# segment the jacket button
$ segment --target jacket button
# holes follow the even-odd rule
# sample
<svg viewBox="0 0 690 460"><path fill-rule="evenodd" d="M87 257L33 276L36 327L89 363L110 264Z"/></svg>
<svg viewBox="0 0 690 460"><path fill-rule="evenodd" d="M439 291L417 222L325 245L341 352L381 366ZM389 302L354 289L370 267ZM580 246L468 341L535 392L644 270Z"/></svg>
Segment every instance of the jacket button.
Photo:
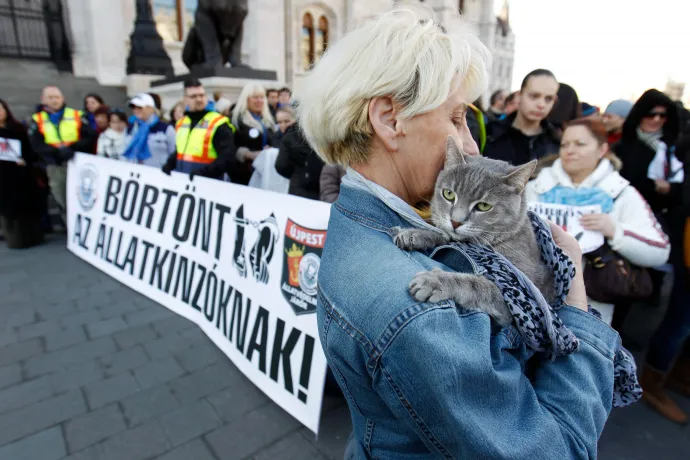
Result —
<svg viewBox="0 0 690 460"><path fill-rule="evenodd" d="M305 175L306 180L307 179L309 178L309 174L307 172Z"/></svg>

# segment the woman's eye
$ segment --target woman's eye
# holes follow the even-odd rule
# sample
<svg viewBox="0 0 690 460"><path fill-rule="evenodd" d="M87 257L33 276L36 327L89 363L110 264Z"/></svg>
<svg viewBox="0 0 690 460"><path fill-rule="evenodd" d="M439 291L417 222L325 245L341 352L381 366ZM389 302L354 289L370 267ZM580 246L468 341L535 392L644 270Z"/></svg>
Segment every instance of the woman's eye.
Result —
<svg viewBox="0 0 690 460"><path fill-rule="evenodd" d="M486 212L492 209L494 207L490 204L485 202L480 202L475 205L476 209L481 212Z"/></svg>
<svg viewBox="0 0 690 460"><path fill-rule="evenodd" d="M452 190L448 189L443 189L442 191L442 195L447 201L451 201L451 202L455 200L455 194Z"/></svg>

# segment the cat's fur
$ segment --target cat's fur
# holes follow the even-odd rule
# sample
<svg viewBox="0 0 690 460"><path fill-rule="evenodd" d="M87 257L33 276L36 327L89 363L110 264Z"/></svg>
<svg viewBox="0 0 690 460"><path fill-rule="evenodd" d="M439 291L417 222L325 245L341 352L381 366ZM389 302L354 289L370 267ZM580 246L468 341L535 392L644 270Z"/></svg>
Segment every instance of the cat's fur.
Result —
<svg viewBox="0 0 690 460"><path fill-rule="evenodd" d="M554 298L553 274L543 262L532 226L527 215L527 206L524 189L536 166L536 160L516 168L505 162L479 157L467 156L459 149L453 138L449 136L446 151L446 163L437 180L431 204L432 223L442 231L393 228L396 246L406 250L425 250L455 241L475 242L488 245L504 256L530 279L550 303ZM508 325L512 320L501 293L494 283L480 275L447 272L438 269L417 274L409 285L410 292L417 300L434 302L451 299L465 308L486 312L501 325ZM479 201L493 206L490 211L482 212L475 207ZM444 188L455 192L455 198L452 203L443 196ZM453 222L462 224L454 229Z"/></svg>

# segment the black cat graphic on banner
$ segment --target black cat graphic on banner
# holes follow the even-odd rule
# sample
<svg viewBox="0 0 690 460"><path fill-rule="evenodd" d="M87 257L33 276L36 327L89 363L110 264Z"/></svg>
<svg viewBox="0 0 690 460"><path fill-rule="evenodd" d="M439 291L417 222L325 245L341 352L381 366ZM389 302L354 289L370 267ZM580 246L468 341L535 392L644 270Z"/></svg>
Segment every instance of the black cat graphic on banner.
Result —
<svg viewBox="0 0 690 460"><path fill-rule="evenodd" d="M326 237L326 230L316 230L303 227L288 218L285 231L283 274L281 285L282 293L297 315L315 313L317 301L316 297L318 276L322 252Z"/></svg>
<svg viewBox="0 0 690 460"><path fill-rule="evenodd" d="M255 280L264 284L267 284L269 280L269 266L273 256L275 244L277 240L278 228L275 216L272 214L267 218L261 221L253 221L244 217L244 205L241 205L235 214L236 236L233 258L233 264L242 277L247 277L249 267ZM247 224L255 227L258 233L256 240L249 253L249 259L247 261L245 236Z"/></svg>

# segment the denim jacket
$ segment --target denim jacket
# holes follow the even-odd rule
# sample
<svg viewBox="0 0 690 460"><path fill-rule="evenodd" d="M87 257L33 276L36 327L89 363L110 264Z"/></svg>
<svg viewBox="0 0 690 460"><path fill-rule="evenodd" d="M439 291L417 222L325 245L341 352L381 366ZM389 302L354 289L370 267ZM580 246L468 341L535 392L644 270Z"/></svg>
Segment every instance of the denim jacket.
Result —
<svg viewBox="0 0 690 460"><path fill-rule="evenodd" d="M405 202L351 170L344 179L338 201L333 204L319 277L318 326L321 340L330 368L347 398L353 425L352 458L361 459L553 459L597 458L597 442L611 408L613 387L613 358L619 334L595 317L574 307L563 307L558 315L581 341L580 352L550 362L534 358L527 364L530 353L513 326L501 328L491 322L487 314L463 309L452 301L420 303L408 294L408 284L416 273L434 268L465 273L481 273L480 269L456 246L437 248L430 253L406 252L396 247L389 234L390 227L428 226Z"/></svg>

